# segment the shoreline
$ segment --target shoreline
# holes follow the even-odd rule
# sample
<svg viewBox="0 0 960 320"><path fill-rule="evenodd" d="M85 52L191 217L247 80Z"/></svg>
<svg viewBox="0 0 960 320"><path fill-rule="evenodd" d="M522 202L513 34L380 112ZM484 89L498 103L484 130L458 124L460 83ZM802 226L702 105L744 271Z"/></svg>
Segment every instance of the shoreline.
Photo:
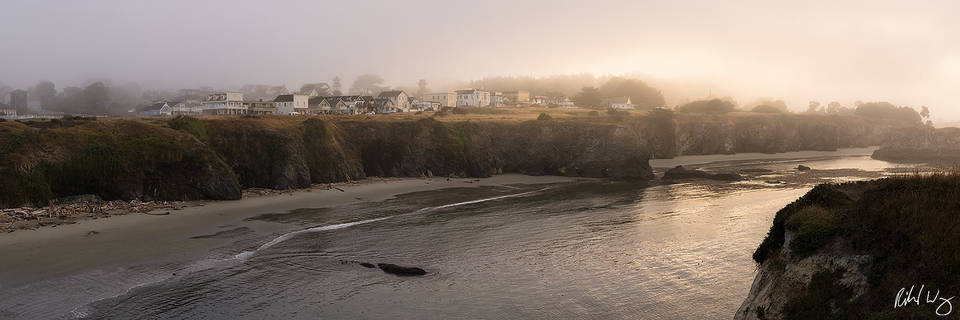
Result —
<svg viewBox="0 0 960 320"><path fill-rule="evenodd" d="M191 239L193 236L217 233L247 218L266 213L274 213L303 208L315 208L342 205L359 202L383 201L405 193L437 190L455 187L482 187L506 185L572 182L584 179L558 176L531 176L508 174L481 179L413 178L379 179L367 182L338 184L343 191L335 189L304 189L261 196L254 196L232 201L211 201L202 205L190 206L166 215L134 214L112 216L107 219L90 219L71 224L0 234L0 251L4 252L5 259L0 259L0 290L95 270L108 270L120 267L147 264L178 264L203 259L216 249L228 244L233 240L226 238ZM245 222L254 232L264 235L295 230L298 226L267 222Z"/></svg>
<svg viewBox="0 0 960 320"><path fill-rule="evenodd" d="M216 200L210 199L162 201L118 200L102 201L94 195L80 195L62 199L88 199L56 205L39 207L26 206L22 207L0 209L0 234L21 231L29 231L79 223L86 221L104 219L135 214L160 215L170 215L177 211L192 207L205 206L216 203L247 200L265 197L274 197L302 192L325 191L335 190L345 193L344 187L408 180L433 180L426 178L390 177L385 178L376 177L360 180L334 183L316 184L306 188L285 189L281 190L254 187L243 189L241 199L235 200ZM17 219L17 215L30 217ZM88 201L97 198L97 202Z"/></svg>
<svg viewBox="0 0 960 320"><path fill-rule="evenodd" d="M301 224L249 219L258 215L289 212L293 210L330 207L388 200L403 194L446 189L545 184L597 180L571 177L506 174L483 179L467 178L373 178L351 183L317 185L310 189L288 190L245 190L243 200L213 201L172 212L168 215L130 214L101 219L82 220L78 223L10 233L0 233L0 251L5 252L5 259L0 259L0 300L13 307L11 314L56 316L66 314L82 315L92 302L125 295L136 288L175 279L211 268L228 267L243 260L235 258L280 236L309 228ZM795 172L793 161L735 162L744 167L762 166L778 168L745 181L732 183L697 180L681 182L699 185L705 188L763 189L802 188L817 181L882 175L884 171L838 170L829 166L831 160L822 158L820 154L794 154L793 160L818 162L810 172ZM771 174L783 182L773 185L760 182ZM721 168L728 169L731 164L726 157L720 157ZM444 192L437 192L435 196L453 203L457 200L444 198Z"/></svg>

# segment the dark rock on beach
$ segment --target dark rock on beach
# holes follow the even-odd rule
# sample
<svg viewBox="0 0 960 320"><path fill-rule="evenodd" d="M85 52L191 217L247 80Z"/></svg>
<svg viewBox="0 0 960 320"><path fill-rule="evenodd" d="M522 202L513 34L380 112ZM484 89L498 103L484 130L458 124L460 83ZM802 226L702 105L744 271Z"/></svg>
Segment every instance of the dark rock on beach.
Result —
<svg viewBox="0 0 960 320"><path fill-rule="evenodd" d="M399 276L418 276L425 275L426 271L420 268L412 267L406 267L400 266L393 264L384 263L376 264L382 271Z"/></svg>
<svg viewBox="0 0 960 320"><path fill-rule="evenodd" d="M807 166L803 165L798 165L796 169L799 171L807 171L811 170L811 168Z"/></svg>

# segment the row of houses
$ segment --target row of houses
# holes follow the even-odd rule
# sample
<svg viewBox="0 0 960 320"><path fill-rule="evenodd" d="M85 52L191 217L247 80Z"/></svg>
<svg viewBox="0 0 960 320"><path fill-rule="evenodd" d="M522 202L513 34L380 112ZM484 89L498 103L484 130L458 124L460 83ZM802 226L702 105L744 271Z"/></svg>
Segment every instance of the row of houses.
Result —
<svg viewBox="0 0 960 320"><path fill-rule="evenodd" d="M274 114L287 115L310 114L351 114L408 112L412 110L421 110L422 104L414 105L414 101L402 91L385 91L376 96L364 96L358 95L314 97L304 94L285 94L279 95L271 101L265 101L261 99L250 101L244 99L243 93L237 92L221 92L208 95L204 100L199 102L183 101L176 102L158 101L139 113L147 116L166 115L235 115L250 114L257 115Z"/></svg>
<svg viewBox="0 0 960 320"><path fill-rule="evenodd" d="M467 89L448 92L442 92L428 93L424 94L421 103L426 103L438 108L451 107L492 107L515 106L522 106L531 104L530 92L521 90L517 91L498 92L475 89Z"/></svg>
<svg viewBox="0 0 960 320"><path fill-rule="evenodd" d="M291 115L336 114L354 115L359 114L388 113L420 111L438 111L444 108L471 107L493 107L537 105L552 105L571 108L573 104L568 98L560 97L531 96L529 92L524 90L499 92L476 89L466 89L457 91L425 93L421 98L410 97L407 93L401 90L383 91L376 96L354 95L326 96L311 96L307 94L281 94L271 101L259 99L252 101L245 100L242 92L222 92L210 94L202 101L185 101L175 102L159 101L140 113L142 115L235 115L247 114L260 115L268 114Z"/></svg>

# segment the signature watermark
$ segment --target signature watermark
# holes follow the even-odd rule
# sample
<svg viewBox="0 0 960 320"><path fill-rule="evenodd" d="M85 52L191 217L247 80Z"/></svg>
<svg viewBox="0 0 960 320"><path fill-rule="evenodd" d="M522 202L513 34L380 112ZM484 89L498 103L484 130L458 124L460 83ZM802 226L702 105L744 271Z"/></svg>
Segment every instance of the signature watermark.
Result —
<svg viewBox="0 0 960 320"><path fill-rule="evenodd" d="M895 298L894 309L903 308L912 304L917 306L924 305L934 305L937 307L934 311L937 316L949 316L953 311L952 300L956 296L948 296L942 295L939 289L934 290L925 287L925 285L920 285L918 289L914 284L908 288L904 287L899 290Z"/></svg>

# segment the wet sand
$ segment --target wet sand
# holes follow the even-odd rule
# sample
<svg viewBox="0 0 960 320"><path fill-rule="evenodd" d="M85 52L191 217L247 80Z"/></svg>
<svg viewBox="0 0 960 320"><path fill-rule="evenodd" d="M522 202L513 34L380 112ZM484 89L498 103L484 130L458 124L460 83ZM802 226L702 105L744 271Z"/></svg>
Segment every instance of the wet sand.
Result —
<svg viewBox="0 0 960 320"><path fill-rule="evenodd" d="M133 214L93 220L88 220L73 224L0 234L0 290L45 280L77 274L96 269L107 270L123 266L146 264L182 263L202 258L213 250L231 242L230 237L215 236L231 230L268 234L291 231L295 226L264 222L244 222L245 229L238 229L235 224L254 216L303 208L316 208L360 202L381 201L399 194L455 187L475 187L520 184L535 184L574 181L574 178L546 176L538 177L510 174L484 179L450 179L442 178L420 179L393 179L382 182L371 179L359 184L337 185L344 190L306 190L266 196L251 197L235 201L214 201L172 212L168 215Z"/></svg>

